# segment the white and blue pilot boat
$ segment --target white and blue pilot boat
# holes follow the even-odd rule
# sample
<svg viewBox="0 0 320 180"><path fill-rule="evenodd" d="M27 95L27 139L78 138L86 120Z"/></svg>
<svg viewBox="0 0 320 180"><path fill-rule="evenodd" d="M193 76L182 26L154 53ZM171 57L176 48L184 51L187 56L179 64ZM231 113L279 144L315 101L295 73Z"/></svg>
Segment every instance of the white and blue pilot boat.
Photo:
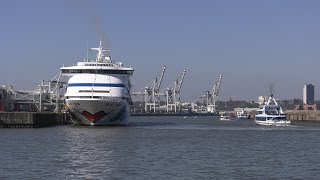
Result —
<svg viewBox="0 0 320 180"><path fill-rule="evenodd" d="M255 116L255 121L257 125L277 126L287 126L291 124L291 120L287 120L287 115L283 112L282 108L277 102L274 98L272 92L271 95L268 100L266 104L261 108L258 110L256 115Z"/></svg>
<svg viewBox="0 0 320 180"><path fill-rule="evenodd" d="M129 121L130 115L131 95L131 86L130 77L134 71L132 67L124 67L122 63L116 62L110 57L109 52L110 50L102 47L102 43L100 39L100 44L98 48L91 48L91 51L97 51L96 59L87 59L82 62L78 62L76 66L62 67L61 69L62 75L69 76L67 90L65 94L65 102L74 124L89 125L126 125Z"/></svg>

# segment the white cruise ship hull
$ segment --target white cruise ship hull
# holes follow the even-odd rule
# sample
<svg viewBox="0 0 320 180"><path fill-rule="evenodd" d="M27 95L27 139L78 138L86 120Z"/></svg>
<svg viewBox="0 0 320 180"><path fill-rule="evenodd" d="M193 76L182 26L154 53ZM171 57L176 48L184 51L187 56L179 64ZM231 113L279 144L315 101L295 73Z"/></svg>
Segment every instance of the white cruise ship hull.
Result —
<svg viewBox="0 0 320 180"><path fill-rule="evenodd" d="M82 62L78 62L76 66L64 67L61 68L62 75L69 76L65 98L66 104L74 124L98 126L107 125L124 125L128 124L130 116L130 110L131 96L130 92L131 88L130 76L132 76L133 71L133 67L124 67L122 63L113 61L109 54L104 53L109 50L102 47L102 41L100 40L99 48L92 48L90 49L97 52L96 59L87 59Z"/></svg>
<svg viewBox="0 0 320 180"><path fill-rule="evenodd" d="M103 99L66 99L66 103L69 109L73 123L73 124L84 125L98 126L111 125L124 125L128 124L130 116L130 106L128 102L119 98L120 99L107 99L109 100Z"/></svg>

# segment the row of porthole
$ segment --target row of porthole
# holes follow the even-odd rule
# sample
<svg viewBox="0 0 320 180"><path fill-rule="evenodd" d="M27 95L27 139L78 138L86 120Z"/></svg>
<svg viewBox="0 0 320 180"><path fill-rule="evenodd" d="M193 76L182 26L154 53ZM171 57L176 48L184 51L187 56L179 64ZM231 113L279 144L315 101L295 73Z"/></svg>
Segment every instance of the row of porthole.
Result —
<svg viewBox="0 0 320 180"><path fill-rule="evenodd" d="M113 68L113 65L111 64L84 64L87 66L112 66Z"/></svg>

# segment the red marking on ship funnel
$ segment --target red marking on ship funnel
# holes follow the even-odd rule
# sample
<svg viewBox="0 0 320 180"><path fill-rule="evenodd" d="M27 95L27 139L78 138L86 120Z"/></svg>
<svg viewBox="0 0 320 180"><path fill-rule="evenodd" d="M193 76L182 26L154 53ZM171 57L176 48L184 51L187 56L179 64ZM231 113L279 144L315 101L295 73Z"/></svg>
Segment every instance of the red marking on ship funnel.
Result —
<svg viewBox="0 0 320 180"><path fill-rule="evenodd" d="M84 116L90 121L93 123L94 123L104 117L106 114L104 111L100 111L94 114L92 114L86 111L83 111L82 114Z"/></svg>

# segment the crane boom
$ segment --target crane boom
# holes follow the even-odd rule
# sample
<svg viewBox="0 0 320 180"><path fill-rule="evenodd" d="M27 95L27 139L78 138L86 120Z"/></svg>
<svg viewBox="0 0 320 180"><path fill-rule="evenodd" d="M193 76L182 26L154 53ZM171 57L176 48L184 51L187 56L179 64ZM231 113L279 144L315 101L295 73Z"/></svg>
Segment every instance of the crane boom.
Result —
<svg viewBox="0 0 320 180"><path fill-rule="evenodd" d="M220 74L218 81L219 82L216 82L213 86L212 90L209 92L208 90L205 96L206 98L207 112L214 113L218 112L217 111L217 105L219 94L220 89L221 85L221 81L222 81L223 74Z"/></svg>
<svg viewBox="0 0 320 180"><path fill-rule="evenodd" d="M184 70L181 76L180 76L171 84L166 88L157 94L160 96L166 96L166 109L167 113L178 113L176 112L180 111L180 93L185 76L186 72L186 69L184 69Z"/></svg>
<svg viewBox="0 0 320 180"><path fill-rule="evenodd" d="M132 95L144 95L144 100L145 112L151 112L156 113L156 110L158 110L160 106L160 95L162 95L159 90L165 73L166 67L165 65L160 75L156 77L150 82L142 89L138 91L132 93Z"/></svg>
<svg viewBox="0 0 320 180"><path fill-rule="evenodd" d="M217 101L218 99L220 88L223 75L224 74L220 74L219 79L217 83L215 85L216 89L215 87L212 93L214 97L214 100Z"/></svg>
<svg viewBox="0 0 320 180"><path fill-rule="evenodd" d="M176 92L177 93L179 94L181 90L182 84L186 73L186 69L184 69L182 76L180 81L178 81L178 86Z"/></svg>
<svg viewBox="0 0 320 180"><path fill-rule="evenodd" d="M159 91L163 78L166 68L166 66L164 66L164 67L161 74L160 78L156 85L155 91L158 92L159 92Z"/></svg>

